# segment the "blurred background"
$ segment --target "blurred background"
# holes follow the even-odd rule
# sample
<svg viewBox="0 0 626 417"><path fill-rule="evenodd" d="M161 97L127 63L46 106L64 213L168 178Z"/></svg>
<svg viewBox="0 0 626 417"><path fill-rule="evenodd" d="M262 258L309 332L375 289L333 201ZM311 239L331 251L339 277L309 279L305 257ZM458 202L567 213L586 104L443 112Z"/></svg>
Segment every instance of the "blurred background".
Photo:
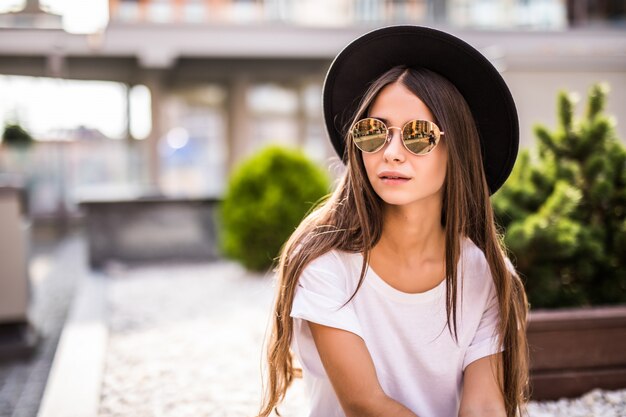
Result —
<svg viewBox="0 0 626 417"><path fill-rule="evenodd" d="M557 125L556 96L561 89L585 95L592 85L602 81L611 88L605 111L616 120L626 120L626 1L617 0L0 0L0 124L4 130L0 153L0 356L11 359L0 367L0 416L36 415L63 327L71 320L71 299L85 278L98 270L115 277L121 264L137 262L220 260L216 216L234 170L243 162L271 144L299 150L333 180L343 172L324 131L321 109L321 91L325 73L335 55L350 41L371 29L394 24L420 24L448 31L479 49L500 71L511 90L519 111L522 148L534 144L533 124ZM135 324L137 312L124 309L141 299L142 285L124 290L119 283L105 291L112 312L103 319L110 334L125 333L127 320ZM99 415L139 415L129 409L101 406L116 397L110 387L125 377L108 373L95 385L103 387ZM104 352L109 369L129 365ZM616 122L614 135L624 143L626 126ZM257 312L264 319L271 299L266 294ZM204 411L206 415L250 415L251 406L236 414ZM14 359L34 352L38 361ZM199 271L185 269L180 275L197 275ZM160 304L148 301L158 316ZM67 415L57 409L44 416ZM225 274L244 275L238 268Z"/></svg>
<svg viewBox="0 0 626 417"><path fill-rule="evenodd" d="M625 3L617 0L337 0L329 1L315 0L89 0L5 0L0 2L0 121L20 124L35 140L26 153L0 152L0 172L25 175L28 215L37 222L51 219L72 221L80 216L76 201L94 195L128 196L160 193L170 196L222 196L228 173L237 162L272 141L300 148L322 164L334 155L322 127L320 95L324 74L333 56L349 41L374 27L411 22L446 29L479 49L500 69L519 107L522 146L531 143L533 123L555 124L555 92L563 88L583 93L596 81L607 81L612 89L607 111L617 116L626 113L626 72L624 58ZM619 137L626 137L624 125L618 126Z"/></svg>

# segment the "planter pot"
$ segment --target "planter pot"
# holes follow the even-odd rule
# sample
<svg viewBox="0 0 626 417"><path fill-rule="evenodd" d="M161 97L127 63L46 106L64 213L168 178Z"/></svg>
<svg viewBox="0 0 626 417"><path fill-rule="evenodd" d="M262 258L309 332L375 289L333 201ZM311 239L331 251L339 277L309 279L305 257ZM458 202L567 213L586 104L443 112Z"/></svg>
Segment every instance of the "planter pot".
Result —
<svg viewBox="0 0 626 417"><path fill-rule="evenodd" d="M608 389L617 389L626 388L626 306L546 310L531 310L528 331L530 358L531 398L535 400L546 400L564 397L576 397L595 388Z"/></svg>

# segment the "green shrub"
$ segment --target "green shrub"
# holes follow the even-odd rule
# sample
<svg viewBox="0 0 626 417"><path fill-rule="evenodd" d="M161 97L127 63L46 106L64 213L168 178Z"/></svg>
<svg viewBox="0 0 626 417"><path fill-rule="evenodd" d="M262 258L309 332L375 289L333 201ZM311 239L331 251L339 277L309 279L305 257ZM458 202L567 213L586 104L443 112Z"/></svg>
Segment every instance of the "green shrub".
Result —
<svg viewBox="0 0 626 417"><path fill-rule="evenodd" d="M2 136L2 142L8 146L19 147L25 148L32 144L33 139L29 133L18 124L6 124Z"/></svg>
<svg viewBox="0 0 626 417"><path fill-rule="evenodd" d="M518 268L525 280L531 307L555 307L601 305L626 302L626 148L616 137L613 120L603 114L608 88L604 85L594 85L589 93L585 118L574 121L574 97L562 91L558 97L558 127L552 132L542 126L536 126L537 145L533 152L523 150L508 182L493 198L494 208L499 221L506 229L505 242L514 255Z"/></svg>
<svg viewBox="0 0 626 417"><path fill-rule="evenodd" d="M226 193L219 212L220 236L220 248L225 255L237 260L250 270L263 271L270 267L282 246L314 203L329 192L330 183L327 175L300 152L271 145L244 162L236 169L230 178Z"/></svg>

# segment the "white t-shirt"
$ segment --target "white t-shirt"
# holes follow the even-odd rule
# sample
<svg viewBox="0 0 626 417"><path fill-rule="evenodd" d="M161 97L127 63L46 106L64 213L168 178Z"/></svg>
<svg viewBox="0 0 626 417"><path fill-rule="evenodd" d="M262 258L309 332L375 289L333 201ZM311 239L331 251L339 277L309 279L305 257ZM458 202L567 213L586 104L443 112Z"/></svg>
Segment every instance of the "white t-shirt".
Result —
<svg viewBox="0 0 626 417"><path fill-rule="evenodd" d="M457 417L461 396L463 371L467 365L476 360L503 350L497 343L496 329L499 312L495 289L486 259L482 251L469 239L461 240L461 255L457 268L459 287L457 306L458 346L446 326L445 280L435 288L422 293L406 293L393 288L368 268L363 284L351 302L340 308L356 289L363 258L361 254L333 250L317 258L305 267L299 279L291 312L295 322L291 348L302 366L304 379L311 403L310 417L345 417L316 349L307 321L345 330L360 336L365 342L374 363L378 380L387 395L411 410L420 417Z"/></svg>

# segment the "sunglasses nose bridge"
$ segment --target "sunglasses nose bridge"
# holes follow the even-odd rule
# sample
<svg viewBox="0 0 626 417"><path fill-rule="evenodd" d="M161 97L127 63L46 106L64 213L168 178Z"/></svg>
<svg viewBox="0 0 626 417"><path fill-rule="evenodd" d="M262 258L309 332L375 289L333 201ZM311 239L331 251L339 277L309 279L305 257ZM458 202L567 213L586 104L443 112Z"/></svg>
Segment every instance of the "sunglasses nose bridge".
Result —
<svg viewBox="0 0 626 417"><path fill-rule="evenodd" d="M387 128L387 139L385 142L386 144L391 143L391 139L393 139L393 131L394 129L397 130L400 135L400 140L402 140L402 129L398 127L394 126L390 126L388 127Z"/></svg>
<svg viewBox="0 0 626 417"><path fill-rule="evenodd" d="M393 129L398 130L399 136L400 136L400 140L401 144L403 142L402 133L402 129L398 127L390 126L391 127L387 127L387 134L386 139L384 143L381 148L390 146L391 141L393 137ZM392 152L399 152L396 150Z"/></svg>
<svg viewBox="0 0 626 417"><path fill-rule="evenodd" d="M398 127L390 126L391 127L387 127L388 132L387 133L387 137L386 141L388 144L391 140L393 136L392 130L395 129L397 129L400 133L401 136L402 134L402 129Z"/></svg>

